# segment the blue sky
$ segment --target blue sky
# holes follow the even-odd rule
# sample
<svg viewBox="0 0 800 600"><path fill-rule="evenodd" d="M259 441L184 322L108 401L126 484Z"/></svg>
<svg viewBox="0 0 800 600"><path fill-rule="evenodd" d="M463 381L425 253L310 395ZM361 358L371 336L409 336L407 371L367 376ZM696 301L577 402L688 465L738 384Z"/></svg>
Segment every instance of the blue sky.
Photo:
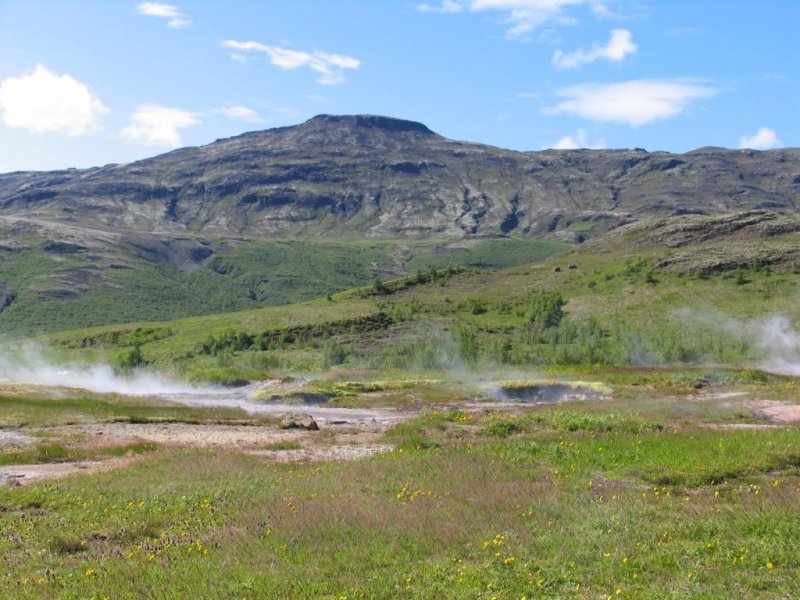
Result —
<svg viewBox="0 0 800 600"><path fill-rule="evenodd" d="M421 121L444 136L521 150L580 147L633 148L682 152L703 146L768 148L800 146L800 45L797 41L800 1L788 0L346 0L137 2L124 0L0 0L0 170L51 169L133 161L181 146L198 145L251 130L295 124L317 114L382 114Z"/></svg>

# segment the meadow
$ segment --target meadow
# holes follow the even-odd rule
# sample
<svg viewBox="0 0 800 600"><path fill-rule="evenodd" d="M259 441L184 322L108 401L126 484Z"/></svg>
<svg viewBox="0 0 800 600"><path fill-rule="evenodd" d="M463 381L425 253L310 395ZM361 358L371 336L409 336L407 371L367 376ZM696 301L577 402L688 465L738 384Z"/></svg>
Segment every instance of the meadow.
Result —
<svg viewBox="0 0 800 600"><path fill-rule="evenodd" d="M119 447L129 462L114 470L0 489L0 551L5 565L0 584L7 598L174 598L197 597L244 598L493 598L792 597L799 593L800 429L768 425L718 395L690 393L675 403L674 387L642 393L629 384L616 383L614 397L599 401L513 407L442 405L387 429L382 437L394 450L361 460L288 463L276 462L269 453L292 452L296 445L273 446L259 454L197 444ZM63 401L71 408L64 421L103 419L90 401L81 417L81 399L51 401L56 415ZM751 383L750 391L760 397L787 382ZM74 454L40 460L77 460L74 452L89 440L64 439ZM220 415L194 410L193 422L221 423ZM683 405L702 404L702 410L688 419ZM108 398L119 414L127 410L123 398ZM6 462L32 458L4 452ZM22 430L45 433L48 428L29 426ZM275 427L264 421L251 427Z"/></svg>

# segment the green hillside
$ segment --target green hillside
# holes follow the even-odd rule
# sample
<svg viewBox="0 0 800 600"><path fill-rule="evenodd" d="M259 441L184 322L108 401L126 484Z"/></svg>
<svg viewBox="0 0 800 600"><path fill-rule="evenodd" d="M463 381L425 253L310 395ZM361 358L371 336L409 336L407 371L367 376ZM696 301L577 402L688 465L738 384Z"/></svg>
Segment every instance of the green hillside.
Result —
<svg viewBox="0 0 800 600"><path fill-rule="evenodd" d="M152 240L146 256L107 247L64 252L34 238L21 247L0 248L0 305L4 291L16 290L0 311L0 333L19 337L94 325L135 321L169 320L195 315L221 313L303 301L400 274L434 265L473 266L484 268L504 267L540 260L572 246L566 243L536 239L476 240L470 243L426 240L395 241L367 240L356 238L333 241L221 241L207 258L178 265L180 257L156 255L156 250L169 253Z"/></svg>
<svg viewBox="0 0 800 600"><path fill-rule="evenodd" d="M52 339L61 348L113 357L137 344L147 362L200 379L204 370L236 372L248 379L261 369L320 370L331 366L331 353L336 352L336 362L354 368L398 368L415 370L543 365L604 365L734 363L757 361L765 355L758 343L760 321L776 313L796 320L800 257L796 217L764 212L722 217L685 217L630 225L542 262L495 271L447 267L421 268L406 276L292 305L158 323L113 326L54 335Z"/></svg>

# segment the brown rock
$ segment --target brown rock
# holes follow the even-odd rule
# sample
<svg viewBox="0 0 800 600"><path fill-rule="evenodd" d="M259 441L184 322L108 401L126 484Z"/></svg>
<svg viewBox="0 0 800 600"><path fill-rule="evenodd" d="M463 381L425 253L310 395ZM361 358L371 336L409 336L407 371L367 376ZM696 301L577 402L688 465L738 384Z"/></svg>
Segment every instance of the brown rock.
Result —
<svg viewBox="0 0 800 600"><path fill-rule="evenodd" d="M296 414L286 416L282 421L280 425L280 429L302 429L311 431L315 431L319 430L319 426L310 414Z"/></svg>

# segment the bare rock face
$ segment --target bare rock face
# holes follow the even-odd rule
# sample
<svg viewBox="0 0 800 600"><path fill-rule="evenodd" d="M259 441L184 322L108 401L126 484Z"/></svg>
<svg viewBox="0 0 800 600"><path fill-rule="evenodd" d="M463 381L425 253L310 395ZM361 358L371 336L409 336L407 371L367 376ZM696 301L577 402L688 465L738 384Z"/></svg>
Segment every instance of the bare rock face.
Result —
<svg viewBox="0 0 800 600"><path fill-rule="evenodd" d="M311 431L315 431L319 430L319 426L310 414L295 414L293 415L288 415L281 421L280 426L281 429L301 429Z"/></svg>
<svg viewBox="0 0 800 600"><path fill-rule="evenodd" d="M704 148L681 155L640 150L550 150L538 152L517 152L484 145L448 140L417 122L371 115L339 116L322 114L296 126L252 132L195 148L186 148L127 165L43 173L13 173L0 175L0 215L126 232L184 235L200 231L205 235L251 238L291 235L332 236L356 232L380 237L434 235L466 237L549 233L554 236L593 235L645 217L687 214L715 214L752 209L795 210L800 187L800 149L784 149L761 152ZM81 251L63 246L63 251Z"/></svg>
<svg viewBox="0 0 800 600"><path fill-rule="evenodd" d="M748 240L771 237L800 231L800 222L795 215L782 214L764 210L755 210L746 212L719 216L715 218L698 218L666 219L650 224L650 242L657 242L671 248L677 248L723 238L731 242L740 242Z"/></svg>

